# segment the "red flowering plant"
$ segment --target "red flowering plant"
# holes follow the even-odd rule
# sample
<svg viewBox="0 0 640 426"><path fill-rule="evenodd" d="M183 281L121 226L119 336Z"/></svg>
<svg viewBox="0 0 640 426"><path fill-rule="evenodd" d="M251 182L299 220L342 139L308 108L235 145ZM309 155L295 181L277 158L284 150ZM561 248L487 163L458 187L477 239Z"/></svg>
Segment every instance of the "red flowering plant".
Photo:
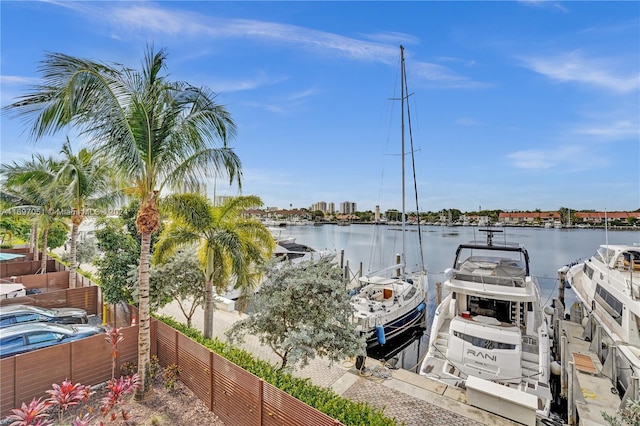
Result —
<svg viewBox="0 0 640 426"><path fill-rule="evenodd" d="M124 337L119 328L111 327L107 327L105 333L106 334L105 339L111 345L112 371L112 379L115 378L115 372L116 364L118 353L118 344L124 340Z"/></svg>
<svg viewBox="0 0 640 426"><path fill-rule="evenodd" d="M58 417L61 424L63 415L70 407L78 405L82 402L87 403L90 396L95 392L92 392L89 386L85 386L78 383L74 384L69 380L65 380L59 385L54 383L51 390L45 391L51 396L46 400L51 406L58 407Z"/></svg>
<svg viewBox="0 0 640 426"><path fill-rule="evenodd" d="M10 424L10 426L49 426L54 424L49 418L48 409L50 404L46 401L42 401L40 397L36 401L35 397L29 404L23 403L20 408L10 410L14 413L6 417L7 419L15 421Z"/></svg>
<svg viewBox="0 0 640 426"><path fill-rule="evenodd" d="M114 410L120 408L120 413L124 421L129 420L129 414L123 407L126 402L124 399L125 396L131 394L140 387L139 375L137 373L132 376L122 377L122 376L118 379L111 379L107 384L107 388L109 391L106 396L101 399L101 410L103 417L109 416L111 422L117 421L118 413Z"/></svg>

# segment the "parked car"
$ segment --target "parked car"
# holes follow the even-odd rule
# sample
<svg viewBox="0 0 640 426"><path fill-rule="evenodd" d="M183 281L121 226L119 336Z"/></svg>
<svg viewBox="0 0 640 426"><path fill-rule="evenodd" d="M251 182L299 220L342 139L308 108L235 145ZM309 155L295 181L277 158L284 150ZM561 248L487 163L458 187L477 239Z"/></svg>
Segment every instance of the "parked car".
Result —
<svg viewBox="0 0 640 426"><path fill-rule="evenodd" d="M20 283L8 282L5 280L0 280L0 299L6 299L25 296L27 294L24 286Z"/></svg>
<svg viewBox="0 0 640 426"><path fill-rule="evenodd" d="M68 324L42 323L36 322L17 325L0 329L0 358L11 356L51 346L76 340L104 332L104 328L85 324Z"/></svg>
<svg viewBox="0 0 640 426"><path fill-rule="evenodd" d="M48 309L40 307L28 305L18 305L10 305L0 306L0 328L11 326L18 324L30 322L44 322L68 324L88 324L88 318L86 310L76 308L58 308Z"/></svg>

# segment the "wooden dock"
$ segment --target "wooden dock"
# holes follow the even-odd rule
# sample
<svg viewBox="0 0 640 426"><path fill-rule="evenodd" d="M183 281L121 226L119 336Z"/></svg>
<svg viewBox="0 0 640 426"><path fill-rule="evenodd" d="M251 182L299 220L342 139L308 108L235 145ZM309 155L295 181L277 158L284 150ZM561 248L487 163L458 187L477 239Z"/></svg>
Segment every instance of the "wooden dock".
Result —
<svg viewBox="0 0 640 426"><path fill-rule="evenodd" d="M606 424L602 412L615 416L621 404L621 400L610 379L603 374L603 367L596 354L590 350L590 342L583 338L584 327L580 324L567 320L562 320L562 328L561 347L564 353L562 370L563 380L562 391L568 402L568 425L601 425Z"/></svg>

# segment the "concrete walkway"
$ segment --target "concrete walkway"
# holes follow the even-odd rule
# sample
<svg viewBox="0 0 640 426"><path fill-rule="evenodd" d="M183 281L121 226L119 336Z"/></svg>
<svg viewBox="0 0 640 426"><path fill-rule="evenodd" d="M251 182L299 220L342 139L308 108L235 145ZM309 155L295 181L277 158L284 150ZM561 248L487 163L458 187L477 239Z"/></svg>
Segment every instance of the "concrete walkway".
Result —
<svg viewBox="0 0 640 426"><path fill-rule="evenodd" d="M512 425L517 424L503 418L465 404L467 395L458 389L452 388L405 370L389 370L376 360L368 358L365 364L367 368L362 372L358 371L352 362L334 363L319 358L313 360L305 368L294 371L293 375L302 378L308 378L316 385L331 388L337 393L355 402L365 402L384 411L385 415L403 422L408 426L417 425ZM236 311L224 311L219 309L214 312L214 336L223 341L227 340L224 334L234 322L247 316ZM261 344L256 336L246 336L244 344L238 345L260 359L279 365L280 360L271 349ZM159 311L160 314L173 317L177 321L187 323L177 303L174 302ZM193 326L202 332L204 321L204 312L199 307L192 319Z"/></svg>

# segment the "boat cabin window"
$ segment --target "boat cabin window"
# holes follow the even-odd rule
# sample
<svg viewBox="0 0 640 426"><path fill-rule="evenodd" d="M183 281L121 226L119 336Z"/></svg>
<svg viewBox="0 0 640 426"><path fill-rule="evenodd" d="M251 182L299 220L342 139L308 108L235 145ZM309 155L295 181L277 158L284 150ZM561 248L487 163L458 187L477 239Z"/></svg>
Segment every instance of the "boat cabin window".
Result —
<svg viewBox="0 0 640 426"><path fill-rule="evenodd" d="M501 349L512 350L516 348L516 345L507 343L499 342L470 335L456 331L453 331L454 336L459 338L475 346L490 350L495 349Z"/></svg>
<svg viewBox="0 0 640 426"><path fill-rule="evenodd" d="M600 285L598 284L596 288L596 293L595 300L599 302L602 307L609 313L618 324L622 325L622 320L623 304L605 289Z"/></svg>
<svg viewBox="0 0 640 426"><path fill-rule="evenodd" d="M589 279L592 279L594 271L585 261L583 269L584 274L588 276Z"/></svg>
<svg viewBox="0 0 640 426"><path fill-rule="evenodd" d="M412 298L417 290L416 289L415 287L412 287L408 293L404 296L404 300L408 300Z"/></svg>
<svg viewBox="0 0 640 426"><path fill-rule="evenodd" d="M479 315L496 318L499 321L505 323L512 323L511 316L511 302L507 301L493 299L483 298L475 296L468 296L467 305L467 309L472 316Z"/></svg>
<svg viewBox="0 0 640 426"><path fill-rule="evenodd" d="M608 265L615 255L615 251L607 248L608 247L600 247L594 256L595 258Z"/></svg>

